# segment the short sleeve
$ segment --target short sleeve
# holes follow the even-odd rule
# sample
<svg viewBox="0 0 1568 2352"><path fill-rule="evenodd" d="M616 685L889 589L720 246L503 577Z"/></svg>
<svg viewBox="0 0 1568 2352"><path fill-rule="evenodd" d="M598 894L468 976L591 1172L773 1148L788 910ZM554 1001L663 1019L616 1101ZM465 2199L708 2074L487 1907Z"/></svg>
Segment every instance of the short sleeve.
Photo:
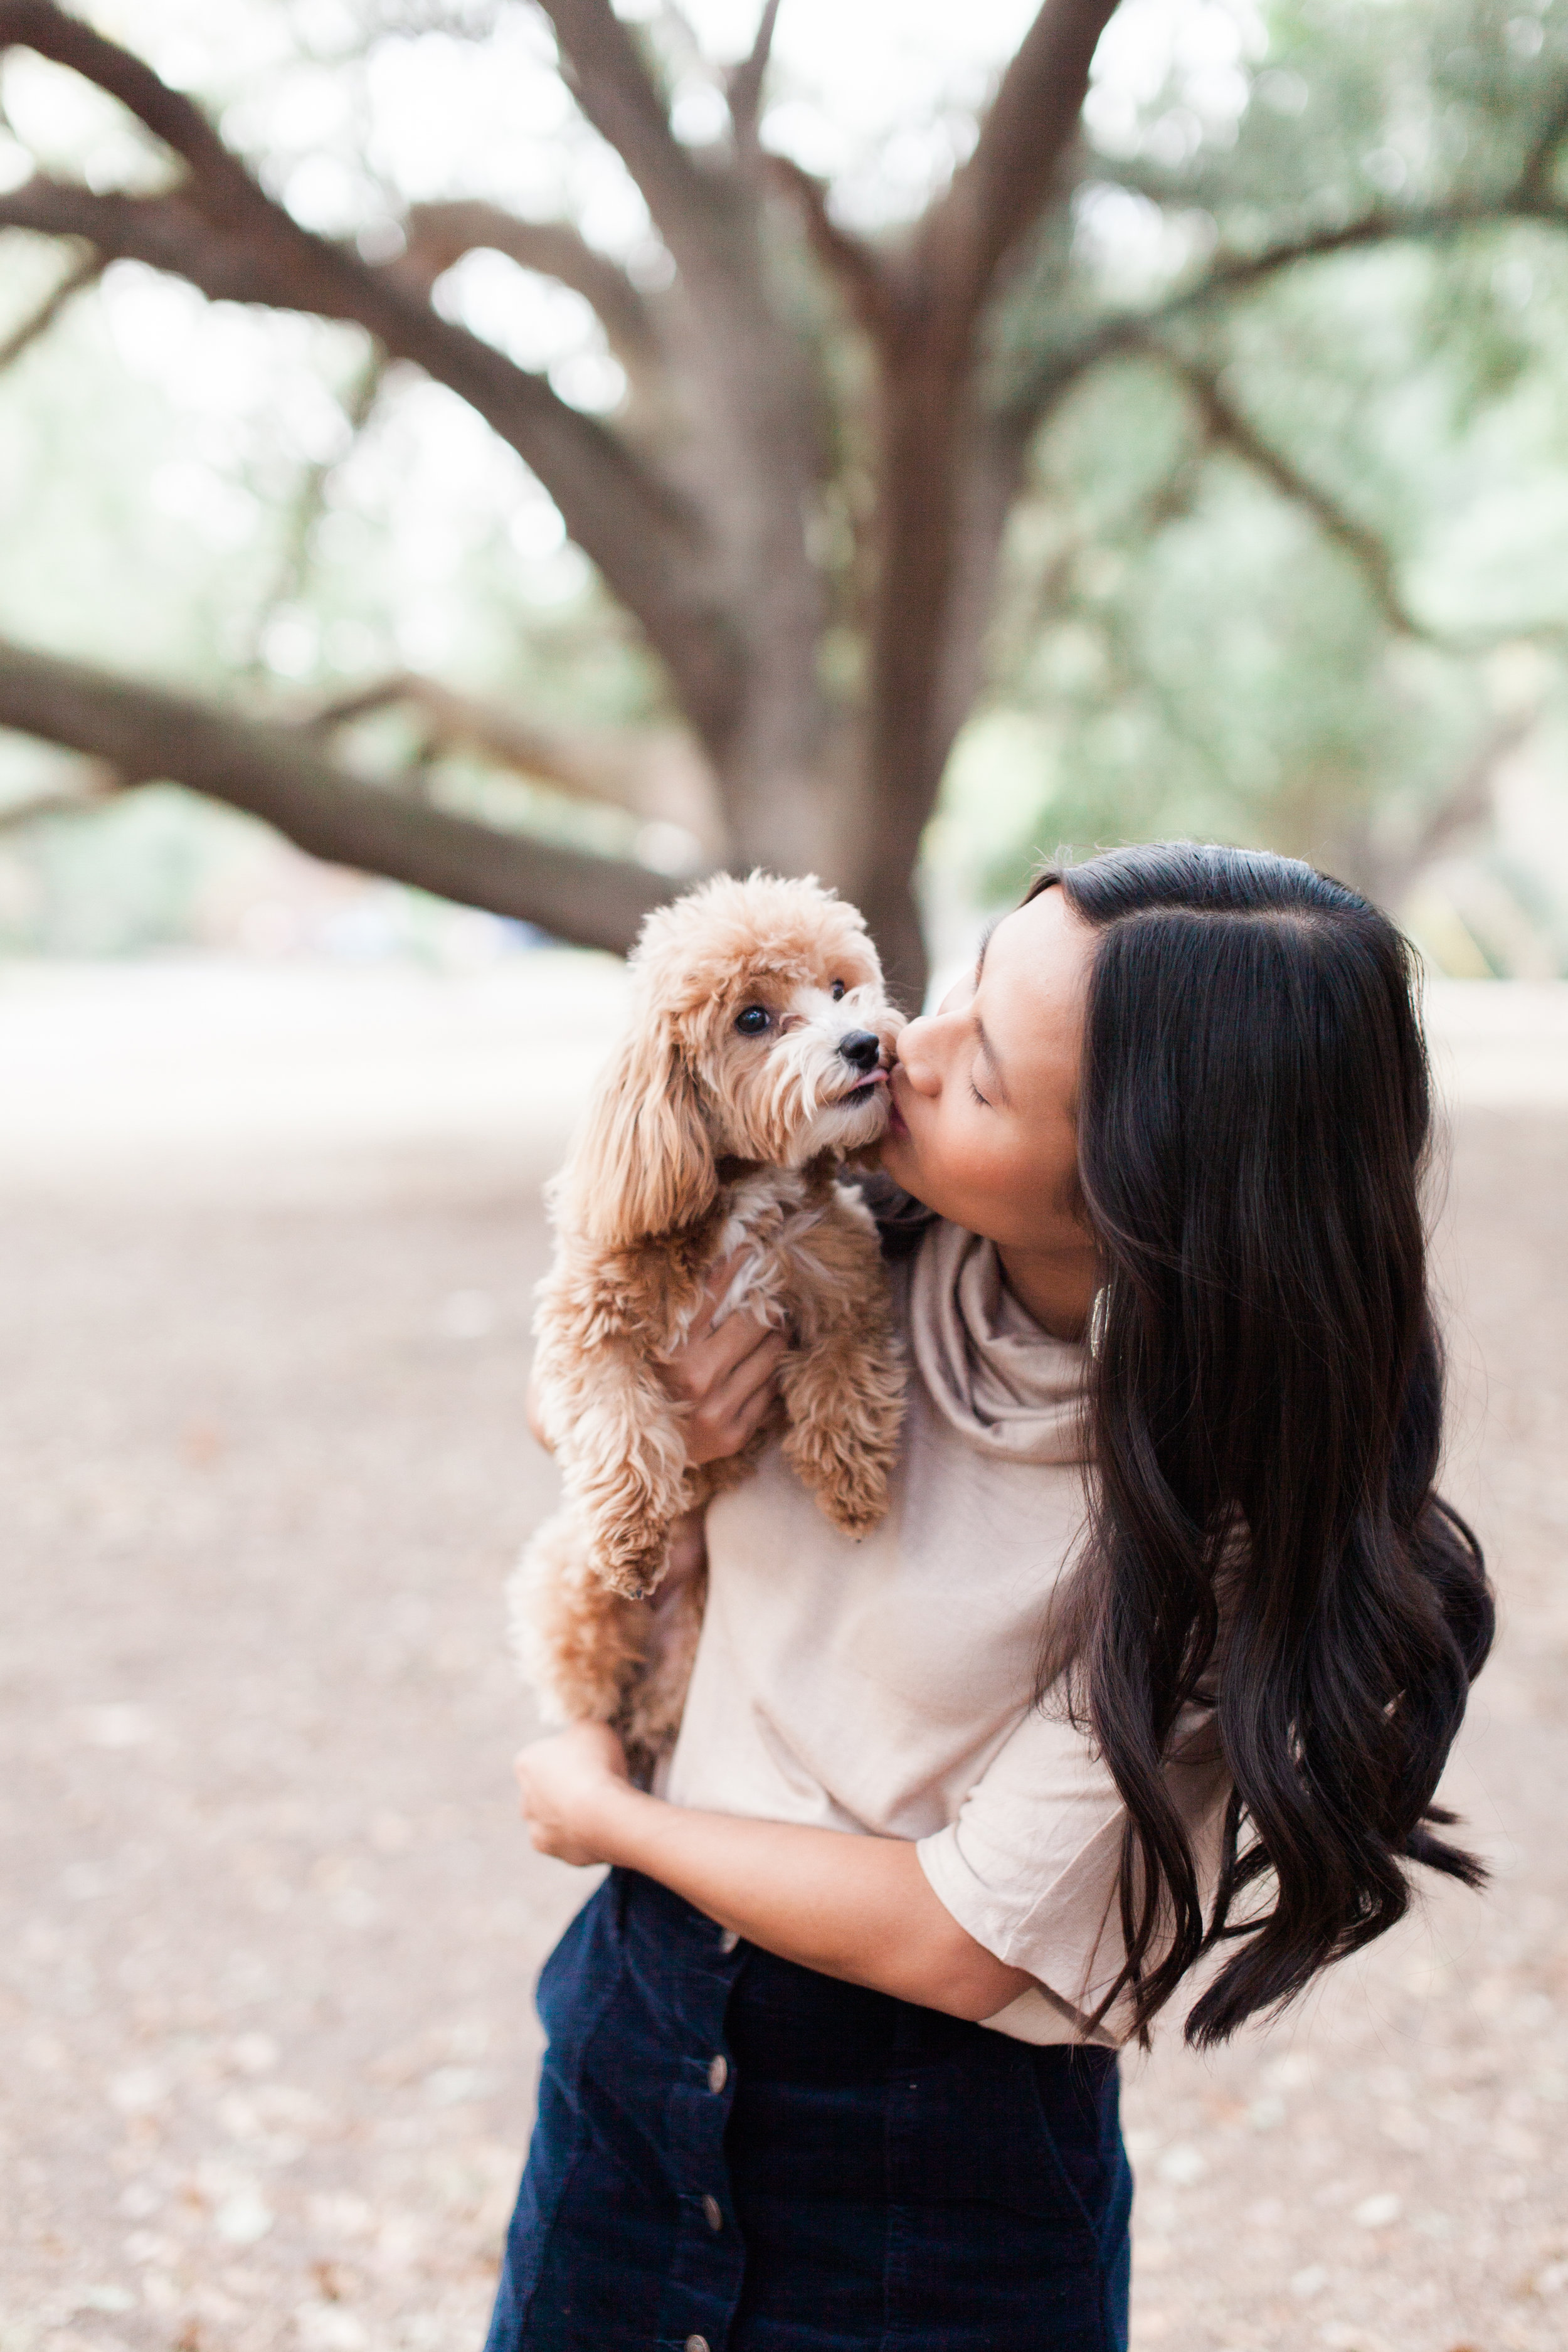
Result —
<svg viewBox="0 0 1568 2352"><path fill-rule="evenodd" d="M1124 1962L1118 1890L1126 1811L1110 1772L1085 1733L1058 1715L1036 1706L1021 1718L946 1828L917 1843L917 1854L932 1890L962 1927L995 1958L1033 1976L1057 2007L1081 2021L1100 2006ZM1179 1722L1165 1775L1193 1844L1206 1912L1216 1883L1228 1780L1209 1710L1193 1706ZM1110 2038L1121 2039L1128 2025L1114 2008L1104 2022Z"/></svg>

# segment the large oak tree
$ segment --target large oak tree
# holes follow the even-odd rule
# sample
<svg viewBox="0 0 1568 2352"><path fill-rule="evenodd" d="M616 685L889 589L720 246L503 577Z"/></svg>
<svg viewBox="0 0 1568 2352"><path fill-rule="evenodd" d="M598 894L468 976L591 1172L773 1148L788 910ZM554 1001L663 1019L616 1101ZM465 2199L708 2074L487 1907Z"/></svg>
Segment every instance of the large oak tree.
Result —
<svg viewBox="0 0 1568 2352"><path fill-rule="evenodd" d="M1258 142L1169 159L1098 149L1082 122L1092 58L1116 0L1046 0L999 80L968 156L914 224L874 240L847 229L826 186L767 146L761 127L778 0L766 0L751 54L725 74L726 133L698 148L676 135L653 47L605 0L542 0L565 79L586 121L624 159L672 266L668 285L650 292L565 220L519 219L480 195L406 207L399 251L382 262L301 226L191 98L54 0L0 0L0 50L25 45L118 100L171 158L165 186L121 194L38 173L0 197L0 226L60 240L66 263L58 289L0 356L14 354L110 261L130 258L185 278L210 299L305 312L363 329L370 363L410 362L462 397L524 459L663 668L685 745L719 811L712 852L729 865L818 870L861 903L903 988L918 991L924 963L911 877L951 750L980 685L1005 532L1039 432L1087 374L1135 351L1153 353L1179 377L1204 431L1307 509L1364 570L1394 626L1417 627L1378 540L1241 411L1213 360L1213 324L1286 272L1398 239L1451 247L1500 220L1568 219L1555 169L1568 119L1568 72L1508 58L1500 12L1472 5L1466 23L1500 70L1472 97L1490 132L1400 190L1296 187L1260 207L1247 168ZM604 946L623 947L669 881L640 865L545 844L351 772L334 755L333 730L377 699L419 698L430 728L574 793L657 807L636 746L566 738L518 713L484 710L430 680L376 680L311 718L264 720L40 651L0 643L0 723L92 756L125 786L166 778L267 818L307 849ZM616 415L588 415L447 315L431 296L444 271L483 247L574 289L596 311L628 387ZM1143 304L1112 303L1073 259L1083 194L1110 184L1189 218L1199 205L1213 233L1173 282ZM813 271L826 301L800 300L801 270Z"/></svg>

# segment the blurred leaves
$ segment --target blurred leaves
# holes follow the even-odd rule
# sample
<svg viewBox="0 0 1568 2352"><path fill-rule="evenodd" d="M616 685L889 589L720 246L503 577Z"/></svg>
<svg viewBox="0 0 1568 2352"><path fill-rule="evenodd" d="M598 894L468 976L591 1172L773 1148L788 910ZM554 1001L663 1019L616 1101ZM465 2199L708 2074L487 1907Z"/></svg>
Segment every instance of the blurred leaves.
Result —
<svg viewBox="0 0 1568 2352"><path fill-rule="evenodd" d="M1211 834L1296 850L1402 902L1423 867L1459 841L1516 908L1527 963L1568 943L1568 797L1545 725L1565 704L1561 651L1568 637L1568 235L1529 219L1392 239L1301 263L1227 298L1167 307L1219 262L1382 209L1484 203L1538 163L1542 190L1553 188L1568 83L1568 8L1479 5L1363 7L1296 0L1235 26L1229 67L1246 70L1246 104L1225 110L1194 30L1214 10L1179 10L1169 67L1136 108L1090 102L1097 152L1078 200L1079 236L1069 256L1053 243L1017 288L994 344L1005 397L1072 341L1063 320L1103 320L1108 304L1168 316L1144 346L1046 396L1027 492L1014 520L987 696L951 773L941 849L962 862L965 809L988 793L1013 814L978 828L975 875L984 892L1009 893L1041 852L1161 833ZM1540 858L1497 838L1483 766L1514 758L1532 737L1552 788L1531 800ZM1297 479L1294 497L1207 417L1182 373L1194 371ZM1507 946L1477 955L1482 968L1509 968ZM1325 530L1322 501L1349 527Z"/></svg>

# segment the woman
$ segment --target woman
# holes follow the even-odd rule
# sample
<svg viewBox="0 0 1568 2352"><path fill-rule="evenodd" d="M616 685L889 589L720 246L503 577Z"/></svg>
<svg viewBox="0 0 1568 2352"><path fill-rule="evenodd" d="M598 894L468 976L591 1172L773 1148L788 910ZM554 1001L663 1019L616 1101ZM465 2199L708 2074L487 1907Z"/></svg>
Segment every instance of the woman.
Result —
<svg viewBox="0 0 1568 2352"><path fill-rule="evenodd" d="M883 1169L927 1214L889 1231L912 1370L903 1455L889 1521L858 1548L823 1521L773 1453L707 1516L710 1597L682 1732L659 1795L633 1789L613 1735L586 1725L524 1750L518 1771L533 1843L568 1862L614 1866L545 1967L539 2003L550 2034L536 2133L509 2242L489 2352L686 2346L688 2352L1109 2352L1126 2344L1130 2179L1116 2119L1116 2046L1146 2032L1203 1954L1212 1955L1185 2029L1202 2045L1282 2002L1403 1915L1413 1861L1477 1884L1476 1864L1437 1835L1433 1793L1491 1633L1491 1603L1475 1539L1434 1493L1442 1402L1416 1192L1429 1130L1427 1080L1406 947L1381 913L1304 866L1258 853L1162 845L1048 872L990 938L971 981L902 1035ZM768 1411L781 1341L736 1317L696 1340L677 1370L699 1459L739 1450Z"/></svg>

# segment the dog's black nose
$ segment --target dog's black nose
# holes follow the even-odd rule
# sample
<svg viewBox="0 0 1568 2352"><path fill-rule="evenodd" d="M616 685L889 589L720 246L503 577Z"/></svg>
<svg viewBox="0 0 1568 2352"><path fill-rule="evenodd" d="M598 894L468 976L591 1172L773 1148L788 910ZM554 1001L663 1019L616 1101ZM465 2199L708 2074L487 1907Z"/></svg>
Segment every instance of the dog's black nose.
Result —
<svg viewBox="0 0 1568 2352"><path fill-rule="evenodd" d="M857 1070L868 1071L874 1068L880 1059L880 1041L875 1034L866 1030L857 1030L847 1034L840 1040L838 1050L840 1056Z"/></svg>

